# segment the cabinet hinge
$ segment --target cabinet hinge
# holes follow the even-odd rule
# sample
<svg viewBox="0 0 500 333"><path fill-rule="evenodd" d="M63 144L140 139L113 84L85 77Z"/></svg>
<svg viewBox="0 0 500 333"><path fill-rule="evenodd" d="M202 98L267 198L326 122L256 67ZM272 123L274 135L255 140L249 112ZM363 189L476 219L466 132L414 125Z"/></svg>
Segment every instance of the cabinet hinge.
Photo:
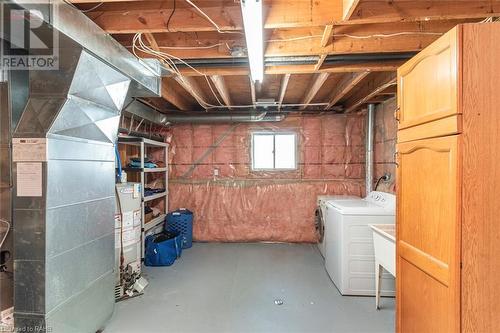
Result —
<svg viewBox="0 0 500 333"><path fill-rule="evenodd" d="M396 151L394 154L394 162L396 165L396 167L399 167L399 153Z"/></svg>

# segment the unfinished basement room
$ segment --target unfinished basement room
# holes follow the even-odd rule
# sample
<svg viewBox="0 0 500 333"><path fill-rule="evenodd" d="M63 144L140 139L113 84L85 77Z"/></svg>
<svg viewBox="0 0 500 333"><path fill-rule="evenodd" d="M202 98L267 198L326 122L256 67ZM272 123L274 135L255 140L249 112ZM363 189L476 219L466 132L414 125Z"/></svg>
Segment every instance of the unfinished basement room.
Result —
<svg viewBox="0 0 500 333"><path fill-rule="evenodd" d="M495 193L500 187L500 0L0 0L0 332L25 333L500 333L500 200Z"/></svg>

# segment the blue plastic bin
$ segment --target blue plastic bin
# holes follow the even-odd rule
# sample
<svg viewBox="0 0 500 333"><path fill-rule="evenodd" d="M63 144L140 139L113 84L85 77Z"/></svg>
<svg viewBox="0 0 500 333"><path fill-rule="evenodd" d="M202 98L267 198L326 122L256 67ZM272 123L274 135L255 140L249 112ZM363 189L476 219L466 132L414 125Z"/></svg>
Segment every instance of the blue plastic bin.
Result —
<svg viewBox="0 0 500 333"><path fill-rule="evenodd" d="M169 239L163 240L162 239L164 236L161 232L160 234L150 235L146 237L145 242L145 259L144 261L146 266L169 266L173 264L176 259L180 258L182 251L182 237L178 234L174 237Z"/></svg>
<svg viewBox="0 0 500 333"><path fill-rule="evenodd" d="M178 209L178 210L168 213L166 218L166 222L164 228L166 230L172 230L178 232L182 238L182 248L184 249L192 247L193 223L193 213L187 209Z"/></svg>

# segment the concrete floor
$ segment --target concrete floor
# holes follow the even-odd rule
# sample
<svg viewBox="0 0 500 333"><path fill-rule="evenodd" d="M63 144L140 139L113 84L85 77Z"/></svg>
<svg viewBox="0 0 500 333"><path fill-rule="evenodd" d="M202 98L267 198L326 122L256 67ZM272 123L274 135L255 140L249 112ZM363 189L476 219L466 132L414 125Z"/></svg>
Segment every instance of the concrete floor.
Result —
<svg viewBox="0 0 500 333"><path fill-rule="evenodd" d="M118 303L113 317L105 329L104 333L153 332L360 332L394 332L394 298L381 298L382 310L376 311L374 297L342 297L325 272L322 258L315 246L294 244L239 244L195 243L192 248L184 251L180 260L170 267L146 268L145 275L150 283L143 296ZM283 300L284 304L279 306L274 303L277 298Z"/></svg>

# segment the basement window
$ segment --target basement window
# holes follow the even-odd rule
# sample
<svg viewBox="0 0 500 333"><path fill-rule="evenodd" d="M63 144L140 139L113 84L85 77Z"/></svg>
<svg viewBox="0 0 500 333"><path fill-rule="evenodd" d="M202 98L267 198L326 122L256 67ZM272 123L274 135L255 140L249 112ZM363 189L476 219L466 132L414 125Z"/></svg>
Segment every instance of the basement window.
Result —
<svg viewBox="0 0 500 333"><path fill-rule="evenodd" d="M252 135L252 170L280 171L285 170L293 170L297 169L297 137L295 133L290 133L258 132L254 132Z"/></svg>

